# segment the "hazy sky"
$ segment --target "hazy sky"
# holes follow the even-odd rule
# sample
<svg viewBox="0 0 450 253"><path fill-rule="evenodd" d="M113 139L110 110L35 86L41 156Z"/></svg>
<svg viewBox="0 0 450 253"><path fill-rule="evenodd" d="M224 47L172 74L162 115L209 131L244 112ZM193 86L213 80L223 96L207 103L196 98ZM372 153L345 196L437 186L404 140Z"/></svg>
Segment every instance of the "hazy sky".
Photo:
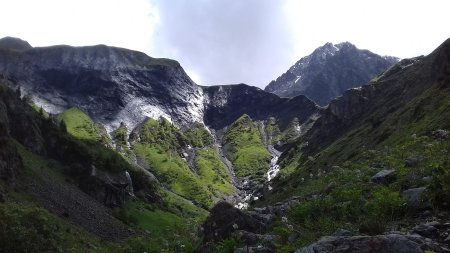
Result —
<svg viewBox="0 0 450 253"><path fill-rule="evenodd" d="M285 71L295 62L327 42L339 43L347 40L360 48L368 49L382 55L391 55L403 58L429 53L450 36L450 0L444 0L304 0L39 0L0 0L0 37L9 36L19 37L29 42L33 46L45 46L57 44L82 45L104 44L142 51L153 57L163 57L177 59L197 83L204 85L230 84L243 82L252 85L263 87Z"/></svg>

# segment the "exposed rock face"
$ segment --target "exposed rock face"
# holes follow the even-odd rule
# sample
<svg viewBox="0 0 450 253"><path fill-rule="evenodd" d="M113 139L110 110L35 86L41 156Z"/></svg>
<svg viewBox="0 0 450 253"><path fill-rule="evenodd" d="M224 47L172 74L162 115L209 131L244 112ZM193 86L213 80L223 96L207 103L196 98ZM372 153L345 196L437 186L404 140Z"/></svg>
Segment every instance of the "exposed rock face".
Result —
<svg viewBox="0 0 450 253"><path fill-rule="evenodd" d="M345 90L363 85L376 76L384 71L390 66L399 60L394 57L383 57L366 50L357 49L353 44L346 42L334 45L328 42L323 46L316 49L312 54L301 59L286 72L268 85L265 90L276 94L282 97L293 97L299 95L305 95L320 105L324 105L328 104L330 100L343 94Z"/></svg>
<svg viewBox="0 0 450 253"><path fill-rule="evenodd" d="M366 236L334 236L324 237L317 242L307 247L297 250L296 253L327 253L331 252L340 253L417 253L422 253L426 250L432 250L435 252L443 252L439 246L429 242L422 237L417 235L386 234L388 235Z"/></svg>
<svg viewBox="0 0 450 253"><path fill-rule="evenodd" d="M295 117L299 118L300 123L304 123L308 118L320 110L313 102L304 96L300 96L289 99L287 98L282 98L264 91L258 88L242 84L230 85L203 87L205 95L205 115L204 120L205 124L215 129L220 129L231 124L237 119L244 114L249 115L254 121L262 120L266 120L270 117L274 117L280 120L282 124L287 125Z"/></svg>
<svg viewBox="0 0 450 253"><path fill-rule="evenodd" d="M22 94L31 94L35 103L50 113L59 113L70 107L78 107L87 112L93 119L106 125L109 131L118 127L121 121L125 122L130 130L147 117L156 118L162 116L179 126L187 126L195 122L203 122L203 91L187 75L177 61L165 59L156 59L139 52L118 48L99 45L98 46L82 47L57 46L41 48L33 48L21 51L0 48L0 72L3 78L8 79L14 88L21 86Z"/></svg>

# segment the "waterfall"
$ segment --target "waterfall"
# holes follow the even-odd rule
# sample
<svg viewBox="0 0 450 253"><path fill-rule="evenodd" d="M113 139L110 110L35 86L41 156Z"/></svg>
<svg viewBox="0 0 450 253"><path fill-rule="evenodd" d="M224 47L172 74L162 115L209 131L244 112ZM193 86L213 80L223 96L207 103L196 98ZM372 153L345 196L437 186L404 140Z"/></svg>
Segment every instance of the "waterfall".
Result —
<svg viewBox="0 0 450 253"><path fill-rule="evenodd" d="M127 188L129 195L134 196L133 187L132 180L130 175L128 171L125 171L125 175L127 180L128 185Z"/></svg>

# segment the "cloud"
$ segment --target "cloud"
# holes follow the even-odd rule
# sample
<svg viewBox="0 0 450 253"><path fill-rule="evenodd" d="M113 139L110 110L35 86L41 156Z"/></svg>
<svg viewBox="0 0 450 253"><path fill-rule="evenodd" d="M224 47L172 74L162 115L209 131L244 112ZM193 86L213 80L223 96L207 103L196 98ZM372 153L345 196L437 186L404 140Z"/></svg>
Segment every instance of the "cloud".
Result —
<svg viewBox="0 0 450 253"><path fill-rule="evenodd" d="M151 2L158 12L158 21L153 39L153 49L150 53L179 60L188 72L196 73L200 80L195 80L203 85L212 85L238 83L242 82L263 87L271 80L286 70L291 63L294 42L289 29L283 7L283 1L277 0L249 0L241 1L219 0L199 0L195 1L181 0L155 0Z"/></svg>

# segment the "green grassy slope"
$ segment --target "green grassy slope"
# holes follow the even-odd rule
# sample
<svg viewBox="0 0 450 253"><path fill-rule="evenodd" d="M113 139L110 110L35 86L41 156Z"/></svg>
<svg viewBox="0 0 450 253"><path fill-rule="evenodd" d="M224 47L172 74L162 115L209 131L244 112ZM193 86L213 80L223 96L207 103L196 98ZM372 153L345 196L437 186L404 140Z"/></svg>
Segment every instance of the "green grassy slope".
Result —
<svg viewBox="0 0 450 253"><path fill-rule="evenodd" d="M235 172L238 177L262 175L267 171L270 160L270 155L263 143L261 137L258 127L254 125L254 124L248 115L243 115L230 126L223 138L224 149L229 153L229 157L235 167Z"/></svg>
<svg viewBox="0 0 450 253"><path fill-rule="evenodd" d="M436 212L448 208L445 204L450 198L450 139L443 134L450 129L450 77L448 69L440 73L434 73L430 79L429 71L433 71L425 64L416 68L414 74L410 73L398 80L390 79L389 75L379 78L376 82L390 82L389 89L395 91L397 86L402 85L405 77L410 90L425 90L408 101L403 97L389 93L382 98L385 106L378 106L355 121L352 127L323 148L306 156L303 148L306 143L301 143L290 149L281 164L283 177L276 183L274 191L268 193L259 205L275 202L295 196L299 197L301 203L290 211L287 224L280 222L272 228L275 233L283 235L279 242L278 251L287 252L316 240L322 236L332 234L338 228L345 228L357 233L378 234L388 230L408 231L415 224L413 217L415 209L405 204L406 200L400 195L404 190L419 187L426 187L427 191L422 199L424 206L430 206L432 211ZM383 169L395 169L396 179L387 185L374 184L371 180L372 176ZM302 231L295 242L288 242L287 237L295 231ZM409 164L407 160L415 160L414 164Z"/></svg>

